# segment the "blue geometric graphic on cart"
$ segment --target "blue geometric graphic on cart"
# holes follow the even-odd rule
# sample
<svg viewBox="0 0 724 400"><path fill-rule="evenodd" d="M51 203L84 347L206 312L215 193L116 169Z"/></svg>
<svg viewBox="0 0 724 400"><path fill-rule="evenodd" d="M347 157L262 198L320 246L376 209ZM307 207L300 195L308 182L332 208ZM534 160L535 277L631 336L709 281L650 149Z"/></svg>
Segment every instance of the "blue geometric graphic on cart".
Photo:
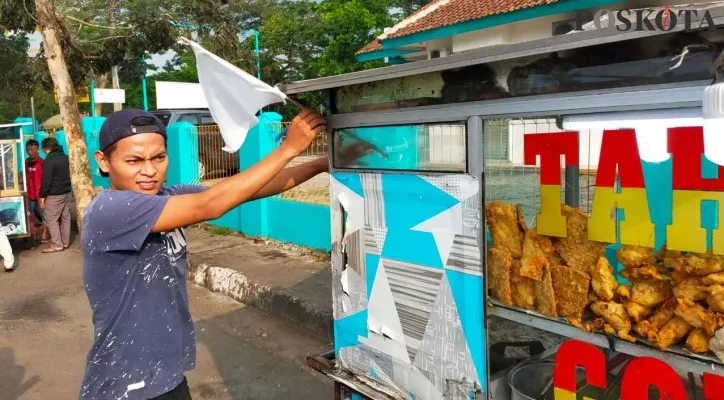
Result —
<svg viewBox="0 0 724 400"><path fill-rule="evenodd" d="M332 236L344 243L336 249L346 249L347 263L334 262L335 276L348 291L335 291L335 296L347 296L336 303L335 315L346 316L335 321L335 348L343 365L370 372L370 376L384 382L389 380L418 398L441 398L450 380L471 383L460 388L466 393L476 385L484 387L486 376L483 309L484 305L482 269L476 229L470 229L471 216L479 215L477 196L479 184L474 178L462 175L421 176L401 174L374 174L334 173L332 183L332 210L338 222L342 209L346 214L344 236L337 226ZM366 290L367 310L350 315L356 291ZM387 369L380 369L381 356L387 359ZM359 285L354 285L350 277L362 277ZM344 268L353 268L359 275L348 272L344 278Z"/></svg>
<svg viewBox="0 0 724 400"><path fill-rule="evenodd" d="M486 358L484 346L485 342L484 321L484 317L483 310L484 304L483 288L484 286L482 277L463 273L452 270L446 270L446 274L455 302L470 353L477 372L479 381L484 387L486 376Z"/></svg>
<svg viewBox="0 0 724 400"><path fill-rule="evenodd" d="M337 172L333 173L334 180L335 179L358 195L364 198L364 194L360 175L356 173L346 173Z"/></svg>
<svg viewBox="0 0 724 400"><path fill-rule="evenodd" d="M367 292L368 296L372 293L372 289L379 265L380 261L380 256L372 254L366 253L365 256L366 277L367 287Z"/></svg>
<svg viewBox="0 0 724 400"><path fill-rule="evenodd" d="M443 269L444 263L438 250L434 235L429 232L414 231L412 228L459 204L459 200L425 180L417 176L407 175L382 175L382 195L384 204L385 220L388 230L382 253L382 257Z"/></svg>
<svg viewBox="0 0 724 400"><path fill-rule="evenodd" d="M365 310L360 312L334 321L334 336L335 354L339 356L339 350L345 347L360 345L359 337L363 337L366 338L368 334L367 326L368 314L367 310Z"/></svg>

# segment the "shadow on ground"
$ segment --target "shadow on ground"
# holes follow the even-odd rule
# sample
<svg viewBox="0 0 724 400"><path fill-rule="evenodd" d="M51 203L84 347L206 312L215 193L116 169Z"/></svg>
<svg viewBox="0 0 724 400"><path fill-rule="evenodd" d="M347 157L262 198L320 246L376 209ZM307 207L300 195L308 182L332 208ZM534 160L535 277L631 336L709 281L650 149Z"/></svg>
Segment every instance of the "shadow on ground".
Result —
<svg viewBox="0 0 724 400"><path fill-rule="evenodd" d="M196 322L198 352L208 351L218 372L218 384L214 384L214 377L194 377L201 380L193 384L192 395L196 398L203 399L286 400L290 398L323 400L334 398L331 382L316 372L306 367L306 355L319 354L332 348L331 342L327 339L269 315L254 308L236 303L231 312L218 306L215 316ZM192 308L203 307L212 308L213 304L205 305L203 299L191 298ZM203 362L202 357L197 357L198 362Z"/></svg>
<svg viewBox="0 0 724 400"><path fill-rule="evenodd" d="M40 381L40 377L36 375L29 377L26 376L26 372L24 367L16 364L14 352L10 347L0 348L0 370L4 378L1 380L5 383L0 384L0 391L4 400L17 400L23 398L23 395L27 392Z"/></svg>

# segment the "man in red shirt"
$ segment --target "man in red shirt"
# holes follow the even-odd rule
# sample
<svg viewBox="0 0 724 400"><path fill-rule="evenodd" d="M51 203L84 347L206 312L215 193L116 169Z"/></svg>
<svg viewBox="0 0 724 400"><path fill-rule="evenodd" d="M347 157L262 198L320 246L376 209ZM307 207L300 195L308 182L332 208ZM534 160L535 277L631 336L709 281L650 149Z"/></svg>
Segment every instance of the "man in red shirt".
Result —
<svg viewBox="0 0 724 400"><path fill-rule="evenodd" d="M42 229L41 240L44 243L48 242L48 232L44 217L43 211L39 204L40 196L40 191L42 176L42 169L44 160L39 156L39 143L35 140L31 139L26 142L26 151L29 157L26 159L25 172L27 175L27 191L29 203L29 211L32 212L36 222L36 226Z"/></svg>

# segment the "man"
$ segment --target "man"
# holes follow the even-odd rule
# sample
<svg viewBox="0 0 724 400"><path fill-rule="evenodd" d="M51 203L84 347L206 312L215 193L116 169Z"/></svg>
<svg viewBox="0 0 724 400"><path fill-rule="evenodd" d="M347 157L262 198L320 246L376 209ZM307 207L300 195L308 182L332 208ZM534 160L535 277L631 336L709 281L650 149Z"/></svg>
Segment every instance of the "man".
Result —
<svg viewBox="0 0 724 400"><path fill-rule="evenodd" d="M29 211L33 214L36 227L41 229L41 243L48 243L48 233L47 226L44 222L44 215L39 203L40 197L40 190L42 179L43 158L39 157L39 142L33 139L26 141L26 153L29 155L25 162L25 172L27 175L27 191Z"/></svg>
<svg viewBox="0 0 724 400"><path fill-rule="evenodd" d="M102 192L90 204L83 219L82 240L85 288L93 311L94 343L89 353L79 399L191 399L184 373L195 367L195 332L189 309L185 277L187 265L184 227L217 218L244 202L277 194L293 187L328 169L326 157L284 170L287 164L306 149L317 134L326 131L326 119L307 109L292 121L286 138L277 149L253 166L208 188L188 185L164 187L168 166L165 126L158 118L144 111L127 109L112 114L100 128L100 149L95 156L102 174L110 177L110 190Z"/></svg>
<svg viewBox="0 0 724 400"><path fill-rule="evenodd" d="M44 253L58 252L68 248L70 244L71 218L70 208L73 200L69 162L69 157L64 153L63 148L55 138L45 138L40 145L46 156L43 166L42 182L39 193L40 197L39 205L44 211L45 221L50 233L51 243L41 251Z"/></svg>

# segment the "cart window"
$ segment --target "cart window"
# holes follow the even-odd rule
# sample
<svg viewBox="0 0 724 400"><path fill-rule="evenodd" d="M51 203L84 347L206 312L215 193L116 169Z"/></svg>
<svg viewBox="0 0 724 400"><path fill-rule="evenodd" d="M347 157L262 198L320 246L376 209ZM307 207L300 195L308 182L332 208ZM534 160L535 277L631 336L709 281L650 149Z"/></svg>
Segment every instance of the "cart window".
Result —
<svg viewBox="0 0 724 400"><path fill-rule="evenodd" d="M336 131L334 135L334 151L333 162L335 168L378 169L441 172L466 172L466 124L462 122L455 123L415 125L346 129Z"/></svg>
<svg viewBox="0 0 724 400"><path fill-rule="evenodd" d="M523 135L560 132L564 131L557 117L544 117L542 118L505 119L485 120L484 126L485 170L485 188L486 202L497 200L521 206L524 219L528 227L534 227L537 214L540 208L540 166L527 166L524 162ZM561 168L561 203L565 200L566 189L579 200L572 205L579 207L590 216L598 157L598 153L591 148L600 146L600 135L592 135L588 130L581 130L579 134L579 165L574 178L569 172L568 181L566 177L565 168Z"/></svg>
<svg viewBox="0 0 724 400"><path fill-rule="evenodd" d="M336 90L335 102L337 113L349 113L499 99L503 98L662 84L712 79L709 69L717 54L693 33L676 33L612 43L602 44L561 52L475 65L462 68L347 86Z"/></svg>

